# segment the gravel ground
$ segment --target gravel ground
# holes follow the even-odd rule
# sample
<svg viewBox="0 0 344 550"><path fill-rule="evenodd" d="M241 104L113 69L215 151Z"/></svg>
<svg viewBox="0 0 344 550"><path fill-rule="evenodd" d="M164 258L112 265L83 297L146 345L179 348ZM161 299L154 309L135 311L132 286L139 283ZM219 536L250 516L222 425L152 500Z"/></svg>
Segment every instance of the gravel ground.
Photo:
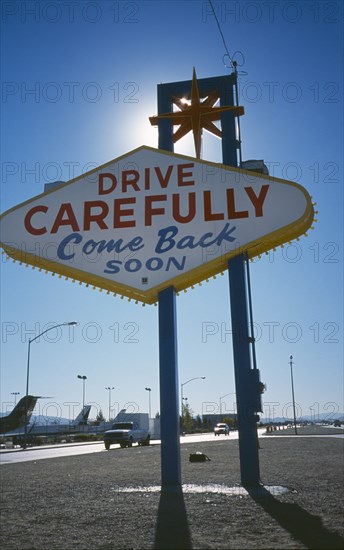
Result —
<svg viewBox="0 0 344 550"><path fill-rule="evenodd" d="M161 493L137 488L158 486L160 482L160 446L114 449L95 454L4 465L0 467L1 485L1 546L2 550L23 549L71 550L78 549L127 549L176 548L215 549L344 548L343 501L343 438L277 437L272 436L260 439L260 461L261 477L266 486L278 485L288 487L289 491L282 495L267 496L264 491L248 493L240 489L240 473L237 441L223 438L214 442L187 444L181 446L183 484L203 485L201 493ZM212 460L202 463L189 463L189 454L198 450L207 454ZM225 495L225 487L239 486L236 496ZM214 484L220 485L214 494Z"/></svg>

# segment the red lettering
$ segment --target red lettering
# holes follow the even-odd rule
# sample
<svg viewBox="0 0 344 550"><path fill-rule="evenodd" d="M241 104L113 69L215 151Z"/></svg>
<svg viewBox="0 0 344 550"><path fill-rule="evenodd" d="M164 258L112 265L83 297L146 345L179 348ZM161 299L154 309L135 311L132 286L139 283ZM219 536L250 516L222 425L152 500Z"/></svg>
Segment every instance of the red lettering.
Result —
<svg viewBox="0 0 344 550"><path fill-rule="evenodd" d="M135 220L122 221L121 218L127 216L134 216L134 209L130 208L126 209L122 209L122 205L129 204L135 204L137 199L133 197L131 198L116 199L114 202L114 227L116 228L133 227L137 226Z"/></svg>
<svg viewBox="0 0 344 550"><path fill-rule="evenodd" d="M166 188L169 182L173 169L173 165L169 165L166 171L166 172L165 176L163 176L159 166L155 167L154 169L158 179L160 185L162 189Z"/></svg>
<svg viewBox="0 0 344 550"><path fill-rule="evenodd" d="M194 219L196 212L196 193L188 193L188 213L184 216L181 215L180 210L180 194L172 194L172 211L174 220L180 223L187 223Z"/></svg>
<svg viewBox="0 0 344 550"><path fill-rule="evenodd" d="M98 194L101 195L109 194L110 193L116 188L117 184L117 181L116 176L110 173L101 173L103 174L99 174L98 181ZM104 182L105 178L106 178L112 181L109 187L106 187Z"/></svg>
<svg viewBox="0 0 344 550"><path fill-rule="evenodd" d="M148 167L147 169L146 167L144 171L145 175L145 190L150 190L150 168Z"/></svg>
<svg viewBox="0 0 344 550"><path fill-rule="evenodd" d="M46 206L41 205L39 206L33 207L32 209L28 211L25 217L24 222L25 229L31 234L34 235L42 235L46 233L47 231L46 227L44 226L40 228L36 228L32 225L31 221L33 216L37 213L40 212L47 213L48 211L48 207Z"/></svg>
<svg viewBox="0 0 344 550"><path fill-rule="evenodd" d="M234 189L228 189L226 190L227 200L227 205L228 219L237 219L250 217L248 211L237 211L235 210L235 206Z"/></svg>
<svg viewBox="0 0 344 550"><path fill-rule="evenodd" d="M96 223L100 229L108 229L108 225L104 222L104 218L109 214L109 208L106 202L102 201L86 201L84 204L84 222L83 229L86 231L90 230L91 223ZM100 209L100 212L96 213L92 213L92 209Z"/></svg>
<svg viewBox="0 0 344 550"><path fill-rule="evenodd" d="M63 203L60 208L55 219L55 221L51 230L51 233L57 233L58 229L62 226L70 226L73 231L80 231L76 218L73 211L71 203ZM65 214L68 217L64 218Z"/></svg>
<svg viewBox="0 0 344 550"><path fill-rule="evenodd" d="M222 213L212 213L211 196L211 191L204 191L203 196L204 194L204 220L207 221L223 220L224 218L224 214Z"/></svg>
<svg viewBox="0 0 344 550"><path fill-rule="evenodd" d="M128 186L132 186L136 192L141 190L137 184L138 180L139 182L140 175L138 171L136 170L127 170L122 172L122 192L127 192L127 188Z"/></svg>
<svg viewBox="0 0 344 550"><path fill-rule="evenodd" d="M145 199L145 225L147 226L151 226L152 224L152 217L155 215L164 215L165 213L165 208L153 208L152 202L153 203L157 201L166 201L167 199L167 195L153 195L151 196L147 196Z"/></svg>
<svg viewBox="0 0 344 550"><path fill-rule="evenodd" d="M255 213L256 217L262 217L263 215L263 205L269 189L269 185L263 185L258 196L258 198L256 195L252 187L245 187L245 190L251 201L255 209Z"/></svg>
<svg viewBox="0 0 344 550"><path fill-rule="evenodd" d="M193 185L195 184L194 180L191 180L185 181L185 178L190 177L194 176L193 175L192 171L186 172L184 172L184 169L190 168L194 168L194 163L188 163L184 164L181 164L177 166L178 183L178 186L186 186Z"/></svg>

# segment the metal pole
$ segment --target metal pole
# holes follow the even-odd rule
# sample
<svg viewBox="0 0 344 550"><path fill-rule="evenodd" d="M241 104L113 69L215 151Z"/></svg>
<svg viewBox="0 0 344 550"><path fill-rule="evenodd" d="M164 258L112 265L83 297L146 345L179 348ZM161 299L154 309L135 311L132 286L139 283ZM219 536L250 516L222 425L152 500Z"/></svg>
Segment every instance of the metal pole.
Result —
<svg viewBox="0 0 344 550"><path fill-rule="evenodd" d="M293 372L292 366L293 364L293 357L291 354L290 359L291 377L292 396L293 406L294 425L295 436L296 435L298 435L297 429L296 418L295 397L294 394Z"/></svg>
<svg viewBox="0 0 344 550"><path fill-rule="evenodd" d="M25 416L24 437L24 442L23 447L25 450L27 446L28 424L28 402L29 384L29 380L30 358L30 353L31 339L29 339L28 344L27 368L26 385L25 406Z"/></svg>
<svg viewBox="0 0 344 550"><path fill-rule="evenodd" d="M237 64L234 60L233 64L234 68L234 72L232 73L232 77L234 78L235 100L236 106L239 106L239 95L238 91L237 72ZM237 117L238 139L239 160L239 164L240 168L242 164L242 155L241 138L241 134L240 117Z"/></svg>
<svg viewBox="0 0 344 550"><path fill-rule="evenodd" d="M112 387L105 387L105 389L109 392L108 399L108 413L109 423L111 419L111 390L116 388Z"/></svg>
<svg viewBox="0 0 344 550"><path fill-rule="evenodd" d="M233 349L237 402L237 408L239 439L239 449L241 473L241 480L243 485L256 485L260 484L259 461L257 439L257 430L255 414L248 389L252 386L249 372L251 368L248 327L246 279L244 265L245 257L241 254L228 261L228 272L229 278ZM222 155L224 164L235 167L238 165L237 152L238 141L236 133L235 119L231 112L223 113L221 118L222 136ZM233 85L236 86L236 71L231 76L228 86L221 89L220 98L220 105L235 105L233 90Z"/></svg>
<svg viewBox="0 0 344 550"><path fill-rule="evenodd" d="M159 293L159 342L160 364L160 392L161 414L161 453L162 487L170 485L181 485L179 422L178 377L177 362L177 348L175 290L172 286ZM237 166L237 141L235 131L235 121L233 116L224 113L221 118L223 163L233 166ZM173 111L173 96L190 92L190 82L158 85L158 115ZM159 149L173 152L173 126L168 119L160 119L158 123L159 133ZM223 82L227 84L219 87L220 105L234 105L233 89L234 77L224 77Z"/></svg>
<svg viewBox="0 0 344 550"><path fill-rule="evenodd" d="M260 485L259 459L257 440L257 434L256 417L249 389L251 384L250 373L251 368L248 329L247 299L245 275L244 256L241 254L228 262L229 284L230 288L233 349L235 378L237 399L237 409L239 440L239 449L242 485Z"/></svg>
<svg viewBox="0 0 344 550"><path fill-rule="evenodd" d="M151 417L151 389L150 387L146 387L145 390L149 392L149 420Z"/></svg>
<svg viewBox="0 0 344 550"><path fill-rule="evenodd" d="M17 395L21 394L19 393L21 392L11 392L11 395L14 395L14 406L16 406L16 399Z"/></svg>
<svg viewBox="0 0 344 550"><path fill-rule="evenodd" d="M85 382L87 378L87 376L85 375L77 375L78 380L79 379L82 379L83 381L83 409L85 405Z"/></svg>
<svg viewBox="0 0 344 550"><path fill-rule="evenodd" d="M181 487L180 433L179 422L178 370L177 357L177 334L176 311L176 295L174 287L169 287L159 293L159 348L160 382L161 440L161 464L162 488L177 487Z"/></svg>
<svg viewBox="0 0 344 550"><path fill-rule="evenodd" d="M183 397L183 384L181 384L181 432L183 432L184 424L184 416Z"/></svg>
<svg viewBox="0 0 344 550"><path fill-rule="evenodd" d="M252 355L253 369L257 369L256 353L255 346L254 330L253 321L253 312L252 299L251 288L250 275L249 260L246 253L245 263L246 265L247 282L248 298L249 311L250 323L250 341L252 348Z"/></svg>
<svg viewBox="0 0 344 550"><path fill-rule="evenodd" d="M109 392L109 421L110 423L111 415L111 388L108 388Z"/></svg>
<svg viewBox="0 0 344 550"><path fill-rule="evenodd" d="M158 303L159 307L159 354L160 388L161 456L161 478L162 490L174 485L181 488L180 428L179 417L179 396L177 347L176 293L174 287L171 286L159 293ZM174 152L173 140L173 127L170 120L159 120L158 126L159 132L158 145L159 149ZM158 86L158 114L174 111L171 93L166 93L162 85Z"/></svg>
<svg viewBox="0 0 344 550"><path fill-rule="evenodd" d="M207 377L203 376L201 377L194 377L185 382L181 384L181 397L182 415L181 414L182 422L182 430L183 428L183 417L184 419L183 410L183 399L184 401L183 394L183 386L184 386L189 383L195 380L200 379L204 380Z"/></svg>
<svg viewBox="0 0 344 550"><path fill-rule="evenodd" d="M26 449L27 445L27 436L28 432L27 428L28 418L28 405L29 383L30 357L30 349L31 343L38 339L39 337L44 335L49 331L62 326L69 325L74 325L78 324L74 321L72 322L67 322L55 325L45 330L32 339L29 339L28 344L27 370L26 383L25 409L25 418L24 437L24 441L23 448Z"/></svg>

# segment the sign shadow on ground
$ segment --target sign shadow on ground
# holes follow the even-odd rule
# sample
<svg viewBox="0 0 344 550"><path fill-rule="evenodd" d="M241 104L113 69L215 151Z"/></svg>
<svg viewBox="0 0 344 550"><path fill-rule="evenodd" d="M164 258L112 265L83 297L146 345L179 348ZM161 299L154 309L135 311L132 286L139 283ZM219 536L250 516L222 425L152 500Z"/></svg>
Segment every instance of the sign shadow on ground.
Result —
<svg viewBox="0 0 344 550"><path fill-rule="evenodd" d="M245 487L253 500L258 504L274 519L279 523L281 527L290 533L294 538L302 543L309 549L338 549L344 547L344 538L340 535L330 531L323 525L321 517L309 513L297 504L281 502L262 486L258 491L256 487Z"/></svg>
<svg viewBox="0 0 344 550"><path fill-rule="evenodd" d="M162 490L159 503L156 527L154 549L181 549L192 548L191 538L182 489L180 488L173 488L173 490Z"/></svg>

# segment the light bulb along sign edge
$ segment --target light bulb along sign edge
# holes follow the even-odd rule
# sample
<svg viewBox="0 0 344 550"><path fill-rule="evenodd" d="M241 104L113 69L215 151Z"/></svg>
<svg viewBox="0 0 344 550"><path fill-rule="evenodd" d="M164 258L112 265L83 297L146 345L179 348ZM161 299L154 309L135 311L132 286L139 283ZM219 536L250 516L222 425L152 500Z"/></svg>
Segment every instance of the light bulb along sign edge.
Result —
<svg viewBox="0 0 344 550"><path fill-rule="evenodd" d="M144 146L134 150L10 209L0 217L2 247L8 256L21 262L58 275L148 304L156 302L160 291L170 286L180 292L225 270L229 259L245 252L250 259L303 235L312 225L314 214L311 198L306 190L298 183Z"/></svg>

